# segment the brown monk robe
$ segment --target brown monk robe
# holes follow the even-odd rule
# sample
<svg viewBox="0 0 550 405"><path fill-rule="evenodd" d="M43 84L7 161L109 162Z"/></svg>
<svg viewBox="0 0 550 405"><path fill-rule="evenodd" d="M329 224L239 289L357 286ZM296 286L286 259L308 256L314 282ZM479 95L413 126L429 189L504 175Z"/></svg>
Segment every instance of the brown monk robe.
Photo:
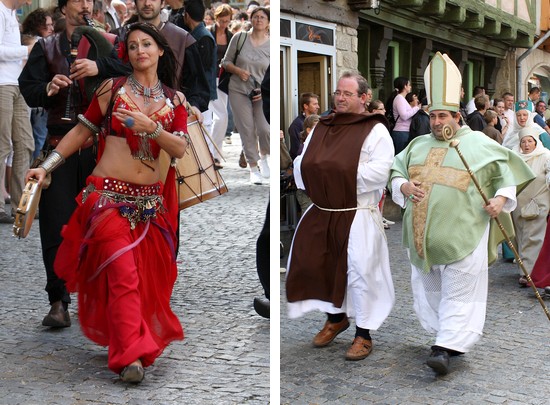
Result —
<svg viewBox="0 0 550 405"><path fill-rule="evenodd" d="M357 207L357 171L361 149L364 142L374 125L385 120L380 114L339 113L322 118L315 128L314 132L301 163L302 175L306 190L314 204L302 218L294 238L289 270L286 286L287 300L293 302L314 299L330 302L341 308L346 291L347 281L347 252L350 229L357 210L341 211L328 211L317 208L334 209L353 208Z"/></svg>

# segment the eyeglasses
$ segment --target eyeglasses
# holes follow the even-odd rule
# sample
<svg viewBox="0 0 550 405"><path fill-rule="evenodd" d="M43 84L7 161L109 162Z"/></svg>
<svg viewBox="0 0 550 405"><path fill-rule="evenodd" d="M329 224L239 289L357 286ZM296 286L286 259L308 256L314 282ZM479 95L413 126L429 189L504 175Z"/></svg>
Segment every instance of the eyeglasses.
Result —
<svg viewBox="0 0 550 405"><path fill-rule="evenodd" d="M353 93L346 91L343 92L339 91L335 91L333 94L333 96L338 97L342 96L345 98L350 98L354 96L358 96L358 93Z"/></svg>
<svg viewBox="0 0 550 405"><path fill-rule="evenodd" d="M75 4L84 3L91 4L95 1L93 0L68 0L72 3Z"/></svg>

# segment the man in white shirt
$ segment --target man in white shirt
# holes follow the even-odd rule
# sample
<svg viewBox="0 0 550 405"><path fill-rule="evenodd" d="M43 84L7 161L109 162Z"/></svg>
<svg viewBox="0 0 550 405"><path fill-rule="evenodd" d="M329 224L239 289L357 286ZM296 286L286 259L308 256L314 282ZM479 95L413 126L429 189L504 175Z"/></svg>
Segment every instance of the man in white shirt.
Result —
<svg viewBox="0 0 550 405"><path fill-rule="evenodd" d="M512 125L515 121L514 101L515 99L513 94L508 92L507 92L502 95L503 101L504 99L505 108L503 113L508 119L508 125Z"/></svg>
<svg viewBox="0 0 550 405"><path fill-rule="evenodd" d="M26 0L0 0L0 69L2 73L0 80L0 181L4 181L6 165L6 159L10 153L13 145L13 153L12 172L9 186L11 197L11 211L6 210L4 198L0 198L0 223L13 223L12 215L16 210L21 197L24 184L25 173L28 169L34 148L34 142L30 117L30 110L19 90L18 78L23 68L23 62L27 59L35 41L25 47L21 43L19 25L16 15L16 10L24 4Z"/></svg>

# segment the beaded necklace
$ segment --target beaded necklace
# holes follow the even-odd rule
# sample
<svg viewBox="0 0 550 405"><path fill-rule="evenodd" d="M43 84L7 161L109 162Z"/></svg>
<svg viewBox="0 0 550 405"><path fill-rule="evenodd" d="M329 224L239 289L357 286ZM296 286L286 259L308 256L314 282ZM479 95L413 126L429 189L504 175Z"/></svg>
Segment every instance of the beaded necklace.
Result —
<svg viewBox="0 0 550 405"><path fill-rule="evenodd" d="M150 105L150 99L153 98L153 101L156 103L160 100L165 98L160 80L152 87L145 87L134 78L133 74L128 77L128 82L130 85L133 94L137 96L137 97L142 96L144 97L144 105L146 106Z"/></svg>

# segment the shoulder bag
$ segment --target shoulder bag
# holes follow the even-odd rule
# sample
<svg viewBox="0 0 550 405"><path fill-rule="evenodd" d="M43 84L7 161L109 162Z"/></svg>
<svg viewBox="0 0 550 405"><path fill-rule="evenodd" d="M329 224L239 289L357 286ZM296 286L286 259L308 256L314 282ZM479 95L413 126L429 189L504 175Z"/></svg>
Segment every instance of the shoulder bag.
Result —
<svg viewBox="0 0 550 405"><path fill-rule="evenodd" d="M227 94L228 92L228 87L231 74L221 66L220 71L218 88L222 91ZM237 43L237 49L233 60L233 64L235 65L239 54L245 42L247 37L247 33L245 32L240 34Z"/></svg>

